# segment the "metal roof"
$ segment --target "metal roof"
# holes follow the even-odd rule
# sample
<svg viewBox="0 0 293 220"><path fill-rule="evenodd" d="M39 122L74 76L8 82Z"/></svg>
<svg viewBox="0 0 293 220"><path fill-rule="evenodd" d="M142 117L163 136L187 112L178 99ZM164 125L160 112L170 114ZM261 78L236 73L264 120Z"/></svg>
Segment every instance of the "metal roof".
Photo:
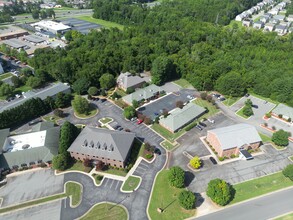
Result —
<svg viewBox="0 0 293 220"><path fill-rule="evenodd" d="M26 36L23 38L31 42L36 43L40 43L46 41L44 39L38 36L34 35L30 35Z"/></svg>
<svg viewBox="0 0 293 220"><path fill-rule="evenodd" d="M293 108L285 105L283 104L279 104L272 112L277 115L281 115L280 114L286 117L293 119Z"/></svg>
<svg viewBox="0 0 293 220"><path fill-rule="evenodd" d="M26 46L26 44L24 44L21 40L13 38L13 39L4 40L3 43L4 43L9 46L17 49L22 48Z"/></svg>
<svg viewBox="0 0 293 220"><path fill-rule="evenodd" d="M102 157L115 160L124 161L126 158L134 140L136 134L129 132L117 131L105 129L90 127L86 126L81 132L69 148L67 152L76 152L82 154L95 156Z"/></svg>
<svg viewBox="0 0 293 220"><path fill-rule="evenodd" d="M261 142L261 139L255 127L250 125L241 123L242 124L238 124L226 127L219 128L207 131L209 132L207 133L212 133L216 135L217 138L220 143L223 150L231 149L232 148L239 147L239 148L246 144Z"/></svg>
<svg viewBox="0 0 293 220"><path fill-rule="evenodd" d="M206 109L193 103L189 103L182 108L183 109L177 108L174 110L165 118L160 119L160 124L161 124L165 127L174 132L178 130L188 123L200 116L207 111L206 110Z"/></svg>
<svg viewBox="0 0 293 220"><path fill-rule="evenodd" d="M150 98L154 96L157 93L163 91L160 87L153 84L138 90L128 95L123 97L123 100L126 102L131 104L133 100L141 101L141 100L145 99L145 100Z"/></svg>
<svg viewBox="0 0 293 220"><path fill-rule="evenodd" d="M117 83L121 85L122 87L126 89L137 85L143 82L145 82L146 81L142 78L138 76L134 75L134 76L128 72L124 73L122 73L118 76L117 81Z"/></svg>

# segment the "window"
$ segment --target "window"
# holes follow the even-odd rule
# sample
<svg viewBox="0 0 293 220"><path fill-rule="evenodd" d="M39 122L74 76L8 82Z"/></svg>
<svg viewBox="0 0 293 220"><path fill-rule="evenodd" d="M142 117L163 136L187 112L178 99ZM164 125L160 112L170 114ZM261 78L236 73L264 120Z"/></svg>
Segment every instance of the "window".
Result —
<svg viewBox="0 0 293 220"><path fill-rule="evenodd" d="M120 168L122 168L122 165L120 165Z"/></svg>

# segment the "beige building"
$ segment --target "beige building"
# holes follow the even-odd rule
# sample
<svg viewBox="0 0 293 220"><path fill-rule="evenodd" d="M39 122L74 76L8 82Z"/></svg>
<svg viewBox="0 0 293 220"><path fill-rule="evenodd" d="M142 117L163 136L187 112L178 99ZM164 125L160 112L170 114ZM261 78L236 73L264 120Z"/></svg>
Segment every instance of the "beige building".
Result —
<svg viewBox="0 0 293 220"><path fill-rule="evenodd" d="M242 150L257 149L261 144L261 139L257 131L253 126L246 124L238 124L230 126L216 129L208 131L206 140L215 150L220 157L229 157L234 154L234 155L238 155L241 149Z"/></svg>
<svg viewBox="0 0 293 220"><path fill-rule="evenodd" d="M130 153L133 142L134 142L135 134L130 132L117 131L105 129L90 127L85 127L69 148L70 155L77 160L83 161L88 158L94 162L101 161L106 165L114 166L115 167L124 168L127 160Z"/></svg>

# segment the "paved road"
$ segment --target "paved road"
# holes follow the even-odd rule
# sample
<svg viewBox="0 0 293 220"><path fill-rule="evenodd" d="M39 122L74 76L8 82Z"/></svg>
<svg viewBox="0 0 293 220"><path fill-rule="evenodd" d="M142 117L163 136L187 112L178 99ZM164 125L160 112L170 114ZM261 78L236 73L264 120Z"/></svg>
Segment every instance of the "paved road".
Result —
<svg viewBox="0 0 293 220"><path fill-rule="evenodd" d="M195 219L202 220L216 220L223 219L244 220L251 219L264 220L276 217L285 213L293 211L293 188L281 191L266 196L260 197L260 198L242 203L211 214L197 218Z"/></svg>

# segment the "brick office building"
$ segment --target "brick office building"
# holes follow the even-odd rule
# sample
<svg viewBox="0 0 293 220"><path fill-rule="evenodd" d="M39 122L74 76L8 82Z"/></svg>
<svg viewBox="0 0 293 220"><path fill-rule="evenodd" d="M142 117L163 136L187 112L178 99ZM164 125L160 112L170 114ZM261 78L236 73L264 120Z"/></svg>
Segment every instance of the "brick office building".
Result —
<svg viewBox="0 0 293 220"><path fill-rule="evenodd" d="M125 167L127 159L130 153L131 148L135 138L135 134L130 132L117 131L105 129L90 127L85 127L69 148L68 151L72 157L78 160L84 161L85 159L89 159L95 161L102 161L104 164L121 168Z"/></svg>
<svg viewBox="0 0 293 220"><path fill-rule="evenodd" d="M220 157L229 157L234 154L234 155L238 155L241 149L245 150L254 149L258 148L261 144L261 139L257 131L253 126L246 124L237 124L231 126L215 129L208 131L206 140L216 151Z"/></svg>

